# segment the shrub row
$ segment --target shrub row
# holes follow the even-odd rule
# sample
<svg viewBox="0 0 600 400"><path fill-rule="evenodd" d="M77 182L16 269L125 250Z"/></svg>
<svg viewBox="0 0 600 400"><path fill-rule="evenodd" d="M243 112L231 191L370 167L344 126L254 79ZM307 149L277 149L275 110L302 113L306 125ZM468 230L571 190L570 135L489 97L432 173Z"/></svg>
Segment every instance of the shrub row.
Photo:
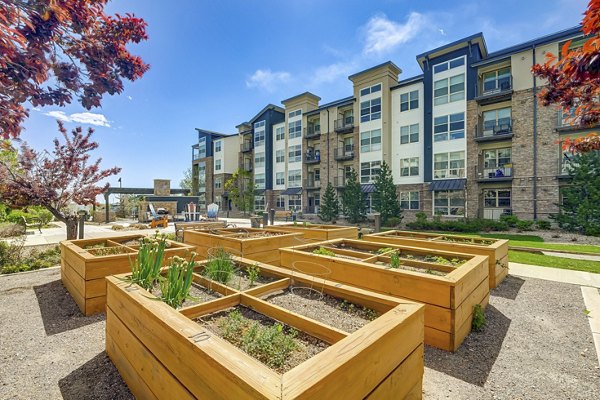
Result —
<svg viewBox="0 0 600 400"><path fill-rule="evenodd" d="M494 220L474 218L467 218L452 220L442 220L440 216L435 216L430 220L427 219L427 214L420 212L416 214L416 221L407 223L407 228L415 230L432 230L437 231L460 232L466 233L474 232L506 231L512 228L516 228L520 231L527 231L532 230L534 223L536 224L538 229L550 229L550 221L538 220L537 223L533 221L521 220L516 216L512 215L503 216L498 220Z"/></svg>

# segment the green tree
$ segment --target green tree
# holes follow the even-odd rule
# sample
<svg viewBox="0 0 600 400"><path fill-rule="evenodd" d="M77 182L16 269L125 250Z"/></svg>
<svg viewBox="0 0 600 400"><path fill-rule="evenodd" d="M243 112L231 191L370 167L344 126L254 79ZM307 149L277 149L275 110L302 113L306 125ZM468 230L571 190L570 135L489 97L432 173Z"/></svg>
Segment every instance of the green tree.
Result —
<svg viewBox="0 0 600 400"><path fill-rule="evenodd" d="M330 222L338 220L339 215L339 204L337 196L333 187L331 183L328 183L327 187L322 197L321 202L320 211L318 215L321 220L326 222Z"/></svg>
<svg viewBox="0 0 600 400"><path fill-rule="evenodd" d="M229 193L229 197L238 210L242 211L245 216L247 212L252 212L254 206L254 199L255 185L251 173L243 169L238 168L231 177L224 184L224 189Z"/></svg>
<svg viewBox="0 0 600 400"><path fill-rule="evenodd" d="M403 217L402 214L402 210L399 203L391 171L387 163L383 161L380 172L375 179L375 191L373 194L373 208L381 214L381 222L384 226L390 217L398 218L400 223Z"/></svg>
<svg viewBox="0 0 600 400"><path fill-rule="evenodd" d="M358 223L366 218L366 197L362 190L355 170L352 169L347 177L346 186L343 190L341 198L341 204L343 213L351 223Z"/></svg>
<svg viewBox="0 0 600 400"><path fill-rule="evenodd" d="M191 193L192 189L192 181L193 183L192 175L192 171L191 167L184 170L183 174L183 178L180 182L180 188L189 190Z"/></svg>
<svg viewBox="0 0 600 400"><path fill-rule="evenodd" d="M587 235L600 235L600 151L591 151L586 153L581 153L573 156L567 167L568 173L571 179L569 185L562 189L562 194L563 200L558 214L551 217L558 222L559 226L567 230L578 231Z"/></svg>

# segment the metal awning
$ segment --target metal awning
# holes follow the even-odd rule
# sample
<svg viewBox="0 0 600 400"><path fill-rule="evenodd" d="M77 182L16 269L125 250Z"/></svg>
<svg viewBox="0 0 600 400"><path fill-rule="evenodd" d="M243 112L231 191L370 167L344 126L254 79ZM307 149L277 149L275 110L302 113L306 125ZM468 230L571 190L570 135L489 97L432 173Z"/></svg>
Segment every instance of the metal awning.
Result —
<svg viewBox="0 0 600 400"><path fill-rule="evenodd" d="M375 185L373 184L365 184L361 185L361 191L364 193L371 193L375 192Z"/></svg>
<svg viewBox="0 0 600 400"><path fill-rule="evenodd" d="M302 189L301 187L297 187L295 188L289 188L285 190L280 194L282 195L297 195L301 194Z"/></svg>
<svg viewBox="0 0 600 400"><path fill-rule="evenodd" d="M432 191L455 190L465 190L466 179L450 179L448 180L435 180L430 183L429 190Z"/></svg>

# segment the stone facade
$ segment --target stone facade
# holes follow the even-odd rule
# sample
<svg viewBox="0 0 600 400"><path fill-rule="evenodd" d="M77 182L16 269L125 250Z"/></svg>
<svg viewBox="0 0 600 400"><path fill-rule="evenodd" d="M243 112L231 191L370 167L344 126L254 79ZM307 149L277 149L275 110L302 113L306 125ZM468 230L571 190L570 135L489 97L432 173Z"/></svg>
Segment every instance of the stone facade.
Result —
<svg viewBox="0 0 600 400"><path fill-rule="evenodd" d="M154 195L159 196L169 196L170 194L170 180L166 179L154 179Z"/></svg>

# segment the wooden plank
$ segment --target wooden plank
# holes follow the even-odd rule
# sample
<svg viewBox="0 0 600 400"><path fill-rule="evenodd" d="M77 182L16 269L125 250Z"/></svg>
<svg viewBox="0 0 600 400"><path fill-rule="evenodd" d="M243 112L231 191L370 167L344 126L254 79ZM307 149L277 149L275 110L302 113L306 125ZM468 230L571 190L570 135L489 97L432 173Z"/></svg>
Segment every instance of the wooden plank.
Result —
<svg viewBox="0 0 600 400"><path fill-rule="evenodd" d="M197 318L203 315L209 314L213 312L238 305L240 302L240 297L239 292L231 295L209 301L199 304L184 308L178 310L181 314L191 319Z"/></svg>
<svg viewBox="0 0 600 400"><path fill-rule="evenodd" d="M85 279L85 261L80 255L75 253L72 249L68 248L63 251L61 249L61 259L64 259L71 267L74 271L78 273L81 277Z"/></svg>
<svg viewBox="0 0 600 400"><path fill-rule="evenodd" d="M454 280L453 295L451 308L455 309L479 286L480 282L485 280L488 284L488 292L489 290L489 267L487 261L487 257L479 256L475 256L468 264L448 276Z"/></svg>
<svg viewBox="0 0 600 400"><path fill-rule="evenodd" d="M481 304L484 300L489 294L489 286L487 280L483 280L480 284L461 304L453 313L454 315L454 324L458 327L462 326L464 322L468 319L472 317L473 309L476 304Z"/></svg>
<svg viewBox="0 0 600 400"><path fill-rule="evenodd" d="M334 344L347 337L349 333L336 328L328 326L320 322L267 302L263 300L241 293L241 304L246 306L260 313L268 316L274 319L322 340L330 344Z"/></svg>
<svg viewBox="0 0 600 400"><path fill-rule="evenodd" d="M67 260L64 261L65 265L63 271L62 269L63 279L68 278L72 286L71 287L76 291L78 295L85 299L86 295L86 283L84 279L75 271Z"/></svg>
<svg viewBox="0 0 600 400"><path fill-rule="evenodd" d="M96 279L85 281L85 290L86 298L91 298L95 297L106 296L106 281L104 277Z"/></svg>
<svg viewBox="0 0 600 400"><path fill-rule="evenodd" d="M372 400L406 399L410 392L412 392L415 385L421 384L424 371L424 346L420 345L372 392L365 399Z"/></svg>
<svg viewBox="0 0 600 400"><path fill-rule="evenodd" d="M462 325L456 328L455 334L453 340L452 349L448 351L456 351L464 340L468 335L471 331L472 325L472 319L473 315L472 312ZM489 292L484 299L480 303L484 309L486 307L489 301Z"/></svg>
<svg viewBox="0 0 600 400"><path fill-rule="evenodd" d="M245 294L257 297L265 296L270 294L276 292L283 290L290 286L291 282L291 278L286 278L279 280L244 291Z"/></svg>
<svg viewBox="0 0 600 400"><path fill-rule="evenodd" d="M127 361L138 376L159 399L193 399L195 398L162 364L145 346L144 347L124 324L108 308L106 320L106 335L116 347L115 349Z"/></svg>
<svg viewBox="0 0 600 400"><path fill-rule="evenodd" d="M106 296L102 296L100 297L91 298L85 300L85 315L87 316L99 313L105 312L106 304Z"/></svg>
<svg viewBox="0 0 600 400"><path fill-rule="evenodd" d="M451 333L439 330L431 327L425 326L424 333L424 342L428 345L446 351L454 351L454 335Z"/></svg>
<svg viewBox="0 0 600 400"><path fill-rule="evenodd" d="M63 274L61 278L63 284L68 291L75 302L81 311L84 315L86 311L85 299L78 291L66 274ZM69 268L65 268L65 270L67 269Z"/></svg>

